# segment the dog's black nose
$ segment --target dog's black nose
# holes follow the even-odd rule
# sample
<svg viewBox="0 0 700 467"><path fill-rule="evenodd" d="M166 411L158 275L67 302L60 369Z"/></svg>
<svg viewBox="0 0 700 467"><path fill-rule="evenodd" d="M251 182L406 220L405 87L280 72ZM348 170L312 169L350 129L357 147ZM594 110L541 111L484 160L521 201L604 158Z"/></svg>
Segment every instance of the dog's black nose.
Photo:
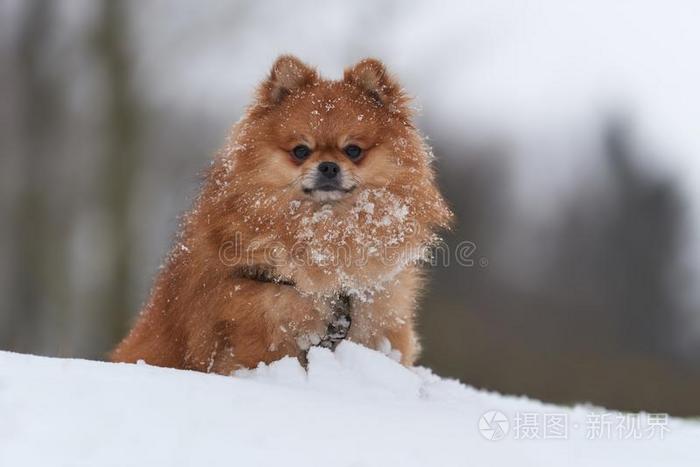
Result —
<svg viewBox="0 0 700 467"><path fill-rule="evenodd" d="M318 171L324 176L329 179L332 179L336 177L340 171L340 167L336 163L332 162L323 162L318 165Z"/></svg>

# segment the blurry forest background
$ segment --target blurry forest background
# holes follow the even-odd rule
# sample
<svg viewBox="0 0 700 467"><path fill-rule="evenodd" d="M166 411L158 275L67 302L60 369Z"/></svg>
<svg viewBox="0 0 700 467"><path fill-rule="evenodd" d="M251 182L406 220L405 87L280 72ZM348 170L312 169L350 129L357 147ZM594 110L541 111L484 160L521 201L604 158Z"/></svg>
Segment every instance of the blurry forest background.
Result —
<svg viewBox="0 0 700 467"><path fill-rule="evenodd" d="M49 355L100 358L122 337L147 296L154 275L212 157L278 53L290 52L319 67L325 76L338 77L344 67L368 55L380 57L397 73L422 110L418 121L436 151L440 181L457 214L458 227L445 238L452 247L465 240L475 243L474 267L435 265L420 317L425 352L421 364L475 386L559 402L589 401L617 409L659 411L700 416L700 300L698 295L700 176L700 82L698 8L691 2L583 2L576 7L560 2L466 2L433 6L433 2L312 2L0 0L0 349Z"/></svg>

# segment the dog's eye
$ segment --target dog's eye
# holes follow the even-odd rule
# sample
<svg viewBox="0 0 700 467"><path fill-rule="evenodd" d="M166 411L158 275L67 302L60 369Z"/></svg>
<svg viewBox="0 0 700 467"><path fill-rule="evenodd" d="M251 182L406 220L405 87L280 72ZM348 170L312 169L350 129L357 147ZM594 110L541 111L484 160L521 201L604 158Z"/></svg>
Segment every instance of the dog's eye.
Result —
<svg viewBox="0 0 700 467"><path fill-rule="evenodd" d="M351 160L356 160L360 158L362 154L362 150L359 146L355 145L349 145L344 148L345 155L346 154Z"/></svg>
<svg viewBox="0 0 700 467"><path fill-rule="evenodd" d="M311 153L312 152L311 150L308 146L304 145L296 145L292 150L292 154L296 159L301 161L306 159Z"/></svg>

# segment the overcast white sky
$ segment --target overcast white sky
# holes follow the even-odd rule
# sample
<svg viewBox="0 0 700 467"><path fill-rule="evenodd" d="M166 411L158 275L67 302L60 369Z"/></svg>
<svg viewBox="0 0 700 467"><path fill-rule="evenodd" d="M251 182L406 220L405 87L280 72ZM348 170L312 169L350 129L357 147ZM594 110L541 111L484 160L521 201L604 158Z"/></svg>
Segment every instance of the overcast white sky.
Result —
<svg viewBox="0 0 700 467"><path fill-rule="evenodd" d="M332 78L340 76L343 67L365 55L375 55L385 60L415 95L424 112L468 133L506 127L522 145L542 131L582 124L620 106L632 113L638 126L638 135L667 158L658 164L686 178L686 187L700 199L700 32L700 4L696 2L591 1L581 2L542 1L416 2L295 2L269 1L241 7L232 2L155 1L137 3L147 9L135 31L145 46L139 51L140 72L151 84L151 97L161 105L188 105L213 113L236 114L248 99L253 87L267 71L273 59L281 52L294 52ZM238 11L246 11L246 22L239 20ZM152 24L153 18L163 18L157 25Z"/></svg>
<svg viewBox="0 0 700 467"><path fill-rule="evenodd" d="M666 170L680 177L700 216L700 3L695 1L589 0L584 2L496 0L403 2L398 0L296 1L233 2L226 0L153 0L130 2L136 21L133 40L140 79L147 85L145 94L157 108L183 107L207 114L222 122L234 121L278 53L295 53L330 77L339 77L345 66L369 54L383 59L417 99L426 117L448 131L459 131L472 137L502 137L517 149L523 193L535 196L542 190L565 188L569 177L580 175L577 152L582 132L606 112L623 108L634 118L637 137L664 159L650 159L656 170ZM79 31L81 18L89 17L97 5L89 0L65 0L59 10L67 26ZM550 167L550 180L528 180L541 163ZM0 4L3 14L23 5L22 0L9 0ZM529 147L542 147L542 136L553 148L545 154L529 152ZM17 26L8 21L6 30Z"/></svg>

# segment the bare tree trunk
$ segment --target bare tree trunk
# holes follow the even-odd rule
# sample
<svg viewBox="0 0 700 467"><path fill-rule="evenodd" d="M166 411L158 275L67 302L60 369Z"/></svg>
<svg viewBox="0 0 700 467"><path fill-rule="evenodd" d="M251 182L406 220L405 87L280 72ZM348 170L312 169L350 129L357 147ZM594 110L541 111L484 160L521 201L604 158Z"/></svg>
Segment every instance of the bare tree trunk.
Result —
<svg viewBox="0 0 700 467"><path fill-rule="evenodd" d="M104 69L106 82L106 122L107 131L105 143L106 154L102 179L104 209L108 216L111 235L112 256L110 278L101 308L109 342L105 343L105 350L119 340L126 332L131 311L130 288L132 245L129 223L129 209L138 162L138 133L139 107L132 88L129 55L127 44L127 15L125 2L104 0L102 4L97 34L96 51Z"/></svg>
<svg viewBox="0 0 700 467"><path fill-rule="evenodd" d="M59 247L53 234L57 229L48 222L49 213L46 168L48 162L52 124L56 115L56 92L50 81L42 71L41 66L51 29L52 6L49 0L33 0L25 5L25 12L17 43L16 72L21 120L19 128L21 145L17 157L19 165L19 192L13 218L15 250L14 265L14 298L9 301L14 309L10 313L11 318L8 329L12 334L2 336L3 342L7 342L10 348L21 351L37 351L41 343L40 328L51 304L49 283L56 272L48 260L51 256L51 248Z"/></svg>

